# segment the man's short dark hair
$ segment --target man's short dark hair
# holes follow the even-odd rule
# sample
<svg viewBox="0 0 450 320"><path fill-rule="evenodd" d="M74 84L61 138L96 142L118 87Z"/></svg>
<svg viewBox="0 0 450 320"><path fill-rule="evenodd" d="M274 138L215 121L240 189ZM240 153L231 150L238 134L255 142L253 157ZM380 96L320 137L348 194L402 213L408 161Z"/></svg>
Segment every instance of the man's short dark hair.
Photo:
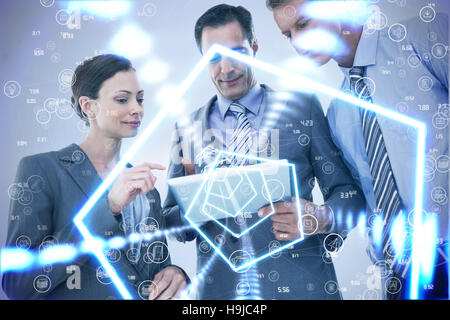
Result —
<svg viewBox="0 0 450 320"><path fill-rule="evenodd" d="M268 9L273 10L280 6L285 4L291 1L292 0L266 0L266 5Z"/></svg>
<svg viewBox="0 0 450 320"><path fill-rule="evenodd" d="M203 54L201 45L203 28L210 27L216 28L237 21L241 25L244 35L248 40L251 46L252 45L255 37L253 23L251 14L248 10L241 6L232 6L225 4L221 4L208 9L197 21L195 27L195 37L198 48Z"/></svg>

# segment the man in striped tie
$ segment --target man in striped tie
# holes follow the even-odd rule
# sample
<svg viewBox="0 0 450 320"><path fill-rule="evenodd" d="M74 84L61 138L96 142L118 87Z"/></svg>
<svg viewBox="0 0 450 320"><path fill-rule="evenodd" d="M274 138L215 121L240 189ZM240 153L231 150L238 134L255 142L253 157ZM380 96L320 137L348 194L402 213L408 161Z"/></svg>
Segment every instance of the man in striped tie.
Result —
<svg viewBox="0 0 450 320"><path fill-rule="evenodd" d="M355 184L336 147L332 141L326 120L319 102L314 95L295 92L277 92L257 82L252 67L229 57L216 54L209 63L209 73L217 94L205 105L177 123L171 161L168 172L169 178L201 173L210 159L214 159L215 150L226 150L238 155L223 160L223 165L236 166L250 165L244 155L254 155L278 160L285 159L294 164L296 177L299 182L300 203L306 237L303 241L272 255L240 273L236 273L220 258L214 259L215 252L205 244L204 237L192 232L183 232L177 235L179 241L197 240L198 273L206 275L206 280L200 284L200 299L342 299L330 255L341 249L343 240L356 222L356 215L364 209L365 203L362 192ZM296 199L285 198L282 184L274 180L267 183L275 211L268 219L262 219L271 213L271 205L260 208L259 212L247 212L243 215L224 219L221 224L241 231L256 226L241 237L234 237L212 219L201 226L201 231L221 249L221 254L229 257L230 262L255 259L299 238L300 234ZM254 35L251 15L245 8L219 4L205 12L196 23L195 35L200 52L204 53L216 43L245 55L255 56L259 48ZM166 224L171 227L187 224L174 196L169 191L163 213L166 218ZM324 197L324 205L317 205L312 200L312 190L317 179ZM239 193L246 194L245 188L239 188Z"/></svg>
<svg viewBox="0 0 450 320"><path fill-rule="evenodd" d="M419 234L421 247L429 246L416 260L421 258L420 282L416 281L419 273L411 277L412 229L414 220L416 151L417 135L411 128L368 110L364 110L336 98L326 113L334 141L343 152L344 159L361 185L368 204L367 216L373 242L369 252L376 265L390 266L391 274L382 272L383 288L387 299L448 299L449 287L448 278L449 174L450 168L449 147L448 42L448 14L450 6L446 1L435 7L423 4L417 10L417 14L408 20L395 22L396 14L400 10L394 2L382 3L384 11L377 6L367 8L372 10L368 20L356 21L367 13L364 1L356 2L308 0L266 0L267 7L272 10L277 25L299 54L322 66L333 59L344 72L345 77L341 90L368 102L393 110L425 123L427 127L425 175L423 190L423 211L424 221L437 221L437 230ZM321 37L313 44L305 40L320 33Z"/></svg>

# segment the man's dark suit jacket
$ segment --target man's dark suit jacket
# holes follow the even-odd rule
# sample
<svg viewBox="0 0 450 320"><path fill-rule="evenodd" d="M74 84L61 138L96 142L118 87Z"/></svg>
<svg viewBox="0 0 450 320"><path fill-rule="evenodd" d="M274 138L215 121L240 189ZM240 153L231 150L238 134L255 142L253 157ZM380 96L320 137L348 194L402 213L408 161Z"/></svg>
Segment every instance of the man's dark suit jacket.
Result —
<svg viewBox="0 0 450 320"><path fill-rule="evenodd" d="M332 209L336 218L334 229L329 232L342 234L344 239L349 227L342 223L349 214L353 218L366 207L362 193L351 176L330 136L329 128L319 102L314 95L295 92L276 92L263 85L266 96L266 106L260 129L269 131L272 153L278 150L279 159L286 159L295 164L301 198L312 201L312 190L316 178L324 197L325 204ZM200 290L200 299L234 299L237 295L237 284L244 279L257 294L264 299L340 299L341 295L337 287L335 271L331 259L327 254L323 242L326 234L310 236L290 249L284 250L281 255L275 255L259 262L250 270L257 279L245 280L245 275L234 272L220 257L210 260L214 250L204 253L197 246L197 261L198 271L206 270ZM171 153L171 161L168 172L168 179L185 175L185 169L179 160L184 157L194 163L199 152L206 147L220 149L225 147L217 137L206 133L210 128L209 115L217 99L216 95L206 105L189 115L187 120L177 123L175 127L175 138ZM204 233L212 237L222 235L225 240L221 251L230 255L233 251L242 249L242 242L225 231L211 220L202 226ZM256 251L261 251L270 241L275 240L270 219L269 218L248 234ZM188 224L173 195L169 191L163 210L167 226L179 226ZM198 246L204 239L191 230L177 234L178 241L190 241L196 238ZM200 173L203 168L196 163L195 168L196 173ZM356 192L350 199L347 194L352 191ZM275 135L272 130L278 130L278 142ZM259 219L254 213L252 219ZM208 270L203 269L208 263Z"/></svg>

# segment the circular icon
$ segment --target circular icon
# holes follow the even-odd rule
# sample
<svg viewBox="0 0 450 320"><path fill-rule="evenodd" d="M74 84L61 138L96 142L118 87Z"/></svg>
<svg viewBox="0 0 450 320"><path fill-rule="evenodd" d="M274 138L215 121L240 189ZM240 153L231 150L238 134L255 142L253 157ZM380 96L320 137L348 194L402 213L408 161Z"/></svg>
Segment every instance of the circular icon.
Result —
<svg viewBox="0 0 450 320"><path fill-rule="evenodd" d="M159 224L157 220L151 217L146 217L148 218L144 218L138 225L137 228L137 232L142 233L140 234L146 233L150 233L159 230Z"/></svg>
<svg viewBox="0 0 450 320"><path fill-rule="evenodd" d="M236 250L229 256L229 260L233 265L236 269L241 269L242 270L234 270L237 271L235 272L241 273L245 272L250 268L252 260L253 260L252 257L247 251L243 250ZM242 269L240 268L245 265L248 265Z"/></svg>
<svg viewBox="0 0 450 320"><path fill-rule="evenodd" d="M368 225L369 227L373 227L376 220L376 219L380 219L378 218L380 214L378 213L374 213L370 215L368 219ZM381 217L382 219L382 216Z"/></svg>
<svg viewBox="0 0 450 320"><path fill-rule="evenodd" d="M416 209L412 209L408 214L408 222L411 227L415 226L414 225L414 223L415 213ZM428 214L423 208L421 211L421 215L423 216L427 216Z"/></svg>
<svg viewBox="0 0 450 320"><path fill-rule="evenodd" d="M338 285L336 281L330 280L331 281L327 281L324 286L325 291L329 294L334 294L338 292Z"/></svg>
<svg viewBox="0 0 450 320"><path fill-rule="evenodd" d="M427 23L431 22L435 19L436 15L436 13L433 7L429 6L425 6L420 10L419 14L419 18L420 16L421 20Z"/></svg>
<svg viewBox="0 0 450 320"><path fill-rule="evenodd" d="M385 282L385 290L391 294L395 294L401 291L402 285L400 279L396 277L392 277L392 278Z"/></svg>
<svg viewBox="0 0 450 320"><path fill-rule="evenodd" d="M405 65L405 59L402 57L397 57L395 60L395 64L399 67L401 67Z"/></svg>
<svg viewBox="0 0 450 320"><path fill-rule="evenodd" d="M205 241L201 241L199 244L198 249L199 247L199 251L205 254L209 252L210 252L211 248L211 247L208 242Z"/></svg>
<svg viewBox="0 0 450 320"><path fill-rule="evenodd" d="M23 187L15 182L8 187L8 196L13 200L18 200L21 196L23 192Z"/></svg>
<svg viewBox="0 0 450 320"><path fill-rule="evenodd" d="M428 175L424 175L424 182L429 182L433 181L435 177L435 173Z"/></svg>
<svg viewBox="0 0 450 320"><path fill-rule="evenodd" d="M432 31L428 33L427 36L428 40L432 42L436 41L437 39L437 33Z"/></svg>
<svg viewBox="0 0 450 320"><path fill-rule="evenodd" d="M388 243L388 244L384 249L384 250L389 257L394 258L397 256L397 255L393 246L392 243Z"/></svg>
<svg viewBox="0 0 450 320"><path fill-rule="evenodd" d="M48 41L46 45L46 48L50 51L52 51L56 49L56 43L53 41Z"/></svg>
<svg viewBox="0 0 450 320"><path fill-rule="evenodd" d="M289 6L285 6L283 10L283 15L287 17L288 18L292 18L296 16L296 11L297 13L296 7L291 5L287 5Z"/></svg>
<svg viewBox="0 0 450 320"><path fill-rule="evenodd" d="M268 275L268 277L271 282L275 282L278 281L279 277L279 273L276 271L271 271Z"/></svg>
<svg viewBox="0 0 450 320"><path fill-rule="evenodd" d="M214 239L215 243L219 246L222 246L225 242L225 237L223 235L219 234L220 235L216 235Z"/></svg>
<svg viewBox="0 0 450 320"><path fill-rule="evenodd" d="M135 263L139 260L140 256L140 253L138 249L136 248L131 248L127 250L126 255L127 258L130 262Z"/></svg>
<svg viewBox="0 0 450 320"><path fill-rule="evenodd" d="M447 48L444 44L440 43L435 43L437 44L434 44L431 51L434 58L435 57L437 59L441 59L445 57L447 53Z"/></svg>
<svg viewBox="0 0 450 320"><path fill-rule="evenodd" d="M400 7L405 7L406 5L406 0L397 0L397 5Z"/></svg>
<svg viewBox="0 0 450 320"><path fill-rule="evenodd" d="M388 34L390 39L395 42L399 42L403 41L406 37L407 33L406 27L403 25L399 23L394 23L396 24L391 25L389 29L388 30Z"/></svg>
<svg viewBox="0 0 450 320"><path fill-rule="evenodd" d="M424 175L433 175L436 170L436 163L434 158L430 156L426 156L425 159Z"/></svg>
<svg viewBox="0 0 450 320"><path fill-rule="evenodd" d="M53 6L55 1L56 0L40 0L40 3L42 6L47 8Z"/></svg>
<svg viewBox="0 0 450 320"><path fill-rule="evenodd" d="M396 106L398 111L402 113L406 113L408 110L408 106L405 102L401 102L396 105L398 106Z"/></svg>
<svg viewBox="0 0 450 320"><path fill-rule="evenodd" d="M313 204L314 203L309 202L305 203L304 207L304 211L302 212L309 214L311 214L315 212L316 208L317 207Z"/></svg>
<svg viewBox="0 0 450 320"><path fill-rule="evenodd" d="M243 213L242 213L238 214L238 215L234 217L234 220L236 224L241 226L242 225L245 223L245 218Z"/></svg>
<svg viewBox="0 0 450 320"><path fill-rule="evenodd" d="M383 279L387 277L392 274L392 271L389 264L384 260L379 260L373 265L375 265L377 269L375 270L379 271L376 273L380 275L378 276Z"/></svg>
<svg viewBox="0 0 450 320"><path fill-rule="evenodd" d="M251 141L251 143L249 143L250 147L250 151L255 154L264 152L268 147L269 143L269 138L266 132L262 131L252 131L249 136L249 141Z"/></svg>
<svg viewBox="0 0 450 320"><path fill-rule="evenodd" d="M145 253L143 257L143 261L147 264L151 264L152 263L151 258L148 254L149 253Z"/></svg>
<svg viewBox="0 0 450 320"><path fill-rule="evenodd" d="M20 235L16 240L16 247L22 249L29 249L31 246L31 240L28 236L24 235Z"/></svg>
<svg viewBox="0 0 450 320"><path fill-rule="evenodd" d="M370 289L366 289L363 293L362 299L367 300L379 300L379 294L376 290Z"/></svg>
<svg viewBox="0 0 450 320"><path fill-rule="evenodd" d="M44 109L40 109L42 110L37 111L36 115L36 119L39 124L44 125L49 123L51 119L51 114L46 110Z"/></svg>
<svg viewBox="0 0 450 320"><path fill-rule="evenodd" d="M414 54L413 52L408 58L408 63L412 68L416 68L421 65L421 60L422 60L418 54Z"/></svg>
<svg viewBox="0 0 450 320"><path fill-rule="evenodd" d="M269 253L271 253L271 257L273 258L277 258L281 256L282 252L281 250L276 252L275 251L282 247L281 246L280 242L276 240L272 240L269 244L268 246L269 250Z"/></svg>
<svg viewBox="0 0 450 320"><path fill-rule="evenodd" d="M51 245L54 245L59 243L58 239L54 236L53 235L49 235L43 238L45 239L42 240L43 244L44 242L49 243L51 243Z"/></svg>
<svg viewBox="0 0 450 320"><path fill-rule="evenodd" d="M361 87L365 89L361 91L360 96L361 99L367 99L371 98L374 94L376 89L376 85L374 81L371 78L367 77L362 77L355 83L356 88L357 88Z"/></svg>
<svg viewBox="0 0 450 320"><path fill-rule="evenodd" d="M342 250L344 243L344 241L342 237L338 234L334 233L329 233L325 238L323 242L323 247L324 245L325 250L333 254L336 254Z"/></svg>
<svg viewBox="0 0 450 320"><path fill-rule="evenodd" d="M58 242L57 238L51 235L47 236L42 240L42 241L39 247L39 253L40 253L46 249L50 247L58 244Z"/></svg>
<svg viewBox="0 0 450 320"><path fill-rule="evenodd" d="M442 116L448 119L450 118L450 109L448 104L440 104L438 107L438 113Z"/></svg>
<svg viewBox="0 0 450 320"><path fill-rule="evenodd" d="M58 103L57 99L53 98L49 98L45 100L44 104L44 108L47 112L51 113L55 113L58 107Z"/></svg>
<svg viewBox="0 0 450 320"><path fill-rule="evenodd" d="M332 256L329 252L325 251L322 255L322 259L324 263L329 264L330 264L334 261L332 261Z"/></svg>
<svg viewBox="0 0 450 320"><path fill-rule="evenodd" d="M86 133L85 134L89 132L89 126L86 125L85 121L81 120L79 120L77 124L77 126L78 130L82 133Z"/></svg>
<svg viewBox="0 0 450 320"><path fill-rule="evenodd" d="M236 287L236 294L239 295L247 295L250 291L250 284L246 281L242 281L238 283Z"/></svg>
<svg viewBox="0 0 450 320"><path fill-rule="evenodd" d="M303 230L304 234L307 235L312 235L317 231L318 227L318 221L316 217L310 214L307 214L302 216Z"/></svg>
<svg viewBox="0 0 450 320"><path fill-rule="evenodd" d="M266 181L267 189L264 184L262 187L262 194L264 198L268 201L273 203L281 200L285 194L285 189L283 185L279 180L275 179L270 179ZM267 192L268 189L268 194Z"/></svg>
<svg viewBox="0 0 450 320"><path fill-rule="evenodd" d="M150 244L147 249L147 255L151 262L158 264L165 262L168 258L169 256L169 252L168 248L166 244L160 241L155 241Z"/></svg>
<svg viewBox="0 0 450 320"><path fill-rule="evenodd" d="M430 53L427 52L423 54L423 60L427 62L430 62L431 61L431 57Z"/></svg>
<svg viewBox="0 0 450 320"><path fill-rule="evenodd" d="M322 171L326 174L333 174L335 169L335 167L333 163L331 162L325 162L322 166Z"/></svg>
<svg viewBox="0 0 450 320"><path fill-rule="evenodd" d="M38 193L42 191L44 185L44 181L42 177L38 175L33 175L29 177L27 181L28 188L34 193Z"/></svg>
<svg viewBox="0 0 450 320"><path fill-rule="evenodd" d="M447 203L448 201L447 193L445 189L441 187L436 187L432 189L431 193L431 197L433 201L437 203L442 205Z"/></svg>
<svg viewBox="0 0 450 320"><path fill-rule="evenodd" d="M309 187L312 189L315 187L316 181L315 177L313 177L309 179L308 182Z"/></svg>
<svg viewBox="0 0 450 320"><path fill-rule="evenodd" d="M30 189L23 189L23 193L22 191L20 198L19 197L18 201L21 205L26 206L30 204L33 200L33 194Z"/></svg>
<svg viewBox="0 0 450 320"><path fill-rule="evenodd" d="M103 266L99 266L96 270L96 277L98 281L102 284L107 285L112 283L112 280L107 272Z"/></svg>
<svg viewBox="0 0 450 320"><path fill-rule="evenodd" d="M50 278L46 275L39 275L34 279L33 284L33 286L35 290L39 293L46 293L51 287L51 282Z"/></svg>
<svg viewBox="0 0 450 320"><path fill-rule="evenodd" d="M26 207L23 209L23 213L28 216L31 215L32 211L32 208L30 207Z"/></svg>
<svg viewBox="0 0 450 320"><path fill-rule="evenodd" d="M449 171L450 169L450 160L449 156L445 155L440 155L436 160L436 167L437 171L441 173L445 173Z"/></svg>
<svg viewBox="0 0 450 320"><path fill-rule="evenodd" d="M4 86L4 93L7 97L12 98L14 98L20 95L21 91L21 87L19 83L17 81L11 80L12 81L7 81Z"/></svg>
<svg viewBox="0 0 450 320"><path fill-rule="evenodd" d="M67 24L70 19L71 15L70 11L62 9L56 12L55 18L57 23L63 26Z"/></svg>
<svg viewBox="0 0 450 320"><path fill-rule="evenodd" d="M56 111L56 114L60 119L65 120L69 119L73 116L74 112L71 102L67 99L63 98L58 101L58 107Z"/></svg>
<svg viewBox="0 0 450 320"><path fill-rule="evenodd" d="M307 146L310 142L310 137L306 134L301 134L298 139L298 143L302 146Z"/></svg>
<svg viewBox="0 0 450 320"><path fill-rule="evenodd" d="M52 265L48 264L46 265L44 265L43 270L45 273L49 273L51 272L53 268Z"/></svg>
<svg viewBox="0 0 450 320"><path fill-rule="evenodd" d="M58 78L59 83L62 85L70 87L76 82L76 77L74 71L70 69L64 69L59 73Z"/></svg>
<svg viewBox="0 0 450 320"><path fill-rule="evenodd" d="M432 116L432 123L435 128L439 130L446 128L448 126L449 118L444 117L438 112Z"/></svg>
<svg viewBox="0 0 450 320"><path fill-rule="evenodd" d="M72 89L70 88L72 87L68 86L62 84L59 84L59 91L64 94L66 94Z"/></svg>
<svg viewBox="0 0 450 320"><path fill-rule="evenodd" d="M141 299L144 300L148 300L151 293L151 288L154 288L154 296L158 296L158 288L153 282L149 280L144 280L146 281L141 282L138 287L138 293Z"/></svg>
<svg viewBox="0 0 450 320"><path fill-rule="evenodd" d="M433 85L433 80L428 76L422 76L418 81L418 85L419 89L425 92L429 91L432 89Z"/></svg>
<svg viewBox="0 0 450 320"><path fill-rule="evenodd" d="M121 257L121 253L120 250L116 249L106 249L104 253L107 258L111 263L115 263L119 261Z"/></svg>
<svg viewBox="0 0 450 320"><path fill-rule="evenodd" d="M152 3L146 3L143 8L143 13L145 16L152 17L156 14L157 10L156 6Z"/></svg>
<svg viewBox="0 0 450 320"><path fill-rule="evenodd" d="M61 60L61 54L57 52L55 52L51 54L50 59L53 63L59 63Z"/></svg>
<svg viewBox="0 0 450 320"><path fill-rule="evenodd" d="M71 156L72 161L78 164L83 162L86 158L86 156L83 152L79 150L75 150L72 154L72 158Z"/></svg>
<svg viewBox="0 0 450 320"><path fill-rule="evenodd" d="M378 9L373 12L373 13L366 22L365 24L365 28L369 30L380 30L384 29L387 25L388 20L386 15L383 12L379 11L379 7L377 7Z"/></svg>
<svg viewBox="0 0 450 320"><path fill-rule="evenodd" d="M307 283L306 287L307 291L311 292L315 290L315 284L313 283Z"/></svg>

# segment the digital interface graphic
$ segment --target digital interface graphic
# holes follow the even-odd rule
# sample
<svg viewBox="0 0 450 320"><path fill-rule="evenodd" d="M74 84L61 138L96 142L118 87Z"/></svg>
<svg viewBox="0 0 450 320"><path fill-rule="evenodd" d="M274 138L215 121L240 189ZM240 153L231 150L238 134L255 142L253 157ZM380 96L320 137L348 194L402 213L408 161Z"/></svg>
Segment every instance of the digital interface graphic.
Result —
<svg viewBox="0 0 450 320"><path fill-rule="evenodd" d="M3 24L11 23L23 9L26 23L11 35L1 34L8 46L5 51L2 102L5 106L4 141L12 158L5 163L1 245L0 250L3 299L52 299L60 294L77 299L148 299L165 291L155 276L172 266L190 278L175 299L223 299L246 300L285 299L336 299L379 300L402 293L404 299L425 299L435 291L436 266L443 266L448 278L449 109L448 80L448 4L427 1L377 0L337 1L291 0L281 13L266 6L265 0L250 4L231 1L230 5L246 7L253 15L258 46L253 55L239 47L216 42L200 54L195 43L194 24L206 10L223 2L173 1L172 5L159 1L75 1L37 0L33 4L1 2ZM98 118L80 118L72 96L78 66L87 59L103 54L115 54L130 59L145 97L145 118L139 120L137 134L119 144L120 154L105 176L99 177L96 164L77 144L102 125L101 121L117 114L101 114L104 103L91 104ZM399 193L405 205L391 220L372 207L378 194L367 192L373 163L386 159L369 160L360 128L366 111L377 115ZM239 129L213 128L212 118L224 100L215 98L222 82L233 88L248 73L255 77L258 88L262 83L261 120L253 109L247 109L248 120L237 117ZM340 34L348 35L344 26L361 26L361 37L366 49L382 50L375 55L356 55L355 61L365 63L366 72L354 85L365 88L355 96L349 68L338 66L334 60L320 67L316 50L325 56L346 55L347 43L330 31L339 25ZM126 171L139 168L140 163L164 165L165 170L152 170L152 187L144 194L136 193L114 216L109 196ZM310 28L296 36L280 31L277 16L292 20L298 9L310 20L327 21L333 28ZM242 148L251 143L245 153L226 149L225 144L246 126L259 128L236 144ZM234 80L217 80L213 69L227 64L242 74ZM285 228L296 235L283 240L277 228ZM217 116L228 126L231 111ZM112 150L115 146L98 145L98 150ZM290 224L281 226L278 219L289 219ZM380 150L381 137L373 147ZM393 191L386 185L382 193ZM101 125L86 126L85 121ZM92 290L87 282L96 282Z"/></svg>

